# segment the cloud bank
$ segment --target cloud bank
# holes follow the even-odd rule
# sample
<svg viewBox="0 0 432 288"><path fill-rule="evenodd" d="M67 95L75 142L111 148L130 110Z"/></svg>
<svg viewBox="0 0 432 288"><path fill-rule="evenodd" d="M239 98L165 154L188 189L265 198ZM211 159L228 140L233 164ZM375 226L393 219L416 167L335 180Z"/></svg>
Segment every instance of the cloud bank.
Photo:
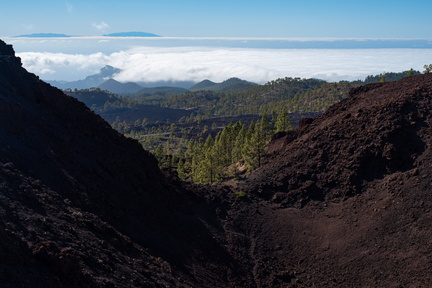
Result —
<svg viewBox="0 0 432 288"><path fill-rule="evenodd" d="M21 58L25 68L47 80L78 80L96 72L105 65L110 65L124 70L116 76L116 80L123 82L190 81L198 82L207 79L214 81L222 81L232 77L237 77L258 83L262 83L284 77L317 78L332 81L364 79L367 75L385 72L396 72L412 69L421 70L424 64L429 63L432 58L432 49L261 49L239 48L197 47L137 47L112 53L73 54L37 52L17 53Z"/></svg>

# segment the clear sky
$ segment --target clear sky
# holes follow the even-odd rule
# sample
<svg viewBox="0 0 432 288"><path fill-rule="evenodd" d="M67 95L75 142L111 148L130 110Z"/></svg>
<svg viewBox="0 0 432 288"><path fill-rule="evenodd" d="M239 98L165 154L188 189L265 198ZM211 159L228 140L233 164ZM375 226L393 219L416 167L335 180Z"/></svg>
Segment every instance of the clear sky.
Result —
<svg viewBox="0 0 432 288"><path fill-rule="evenodd" d="M12 36L35 33L59 33L80 36L91 36L109 33L135 31L148 32L164 36L181 37L325 37L348 38L432 38L431 20L432 0L308 0L267 0L261 1L247 0L221 0L215 1L193 0L45 0L15 0L2 2L0 9L0 36Z"/></svg>

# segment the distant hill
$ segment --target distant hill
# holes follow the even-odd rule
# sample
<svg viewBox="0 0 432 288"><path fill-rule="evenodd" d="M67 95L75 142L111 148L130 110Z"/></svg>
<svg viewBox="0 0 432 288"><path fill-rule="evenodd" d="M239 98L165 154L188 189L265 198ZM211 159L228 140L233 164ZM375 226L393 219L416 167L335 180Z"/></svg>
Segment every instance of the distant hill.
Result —
<svg viewBox="0 0 432 288"><path fill-rule="evenodd" d="M188 90L193 91L205 90L223 92L227 93L236 92L240 92L254 88L260 85L250 82L237 78L231 78L220 83L216 83L209 80L205 80L200 82L193 86Z"/></svg>
<svg viewBox="0 0 432 288"><path fill-rule="evenodd" d="M202 115L209 113L217 115L249 115L253 114L258 115L264 111L269 114L274 111L278 111L283 107L289 107L290 112L324 112L330 105L339 101L347 96L350 89L359 84L349 82L333 83L328 83L322 80L312 79L288 78L278 79L245 91L228 93L219 93L229 89L233 89L244 84L240 83L229 86L230 81L224 81L228 86L219 91L205 90L193 91L164 100L161 104L162 106L180 109L184 109L197 108Z"/></svg>
<svg viewBox="0 0 432 288"><path fill-rule="evenodd" d="M111 78L99 85L98 88L109 91L113 93L121 94L122 93L134 93L139 91L144 88L143 87L137 84L132 82L122 83Z"/></svg>
<svg viewBox="0 0 432 288"><path fill-rule="evenodd" d="M92 75L86 77L85 79L81 80L68 82L66 81L50 81L45 81L56 87L63 90L68 89L86 89L94 87L97 87L102 84L108 79L112 78L116 74L122 71L117 68L107 65L101 69L99 73Z"/></svg>
<svg viewBox="0 0 432 288"><path fill-rule="evenodd" d="M102 36L113 37L161 37L160 35L152 34L154 33L140 32L118 32L120 33L116 33L106 34Z"/></svg>
<svg viewBox="0 0 432 288"><path fill-rule="evenodd" d="M211 90L210 88L218 84L216 83L211 81L207 79L196 84L190 88L188 89L191 91L207 90Z"/></svg>
<svg viewBox="0 0 432 288"><path fill-rule="evenodd" d="M49 80L44 80L53 86L63 90L70 89L86 89L98 87L105 90L115 93L134 93L143 88L166 87L174 87L187 89L197 83L196 82L188 81L168 81L146 82L141 82L133 83L135 82L122 83L112 79L115 75L121 72L121 69L106 65L97 74L89 75L84 80L71 81ZM103 83L111 79L112 80L107 83Z"/></svg>
<svg viewBox="0 0 432 288"><path fill-rule="evenodd" d="M259 86L258 84L239 79L240 78L231 78L227 80L226 80L216 86L216 91L226 92L224 93L240 92L248 90L256 87Z"/></svg>
<svg viewBox="0 0 432 288"><path fill-rule="evenodd" d="M14 36L17 37L22 37L39 38L56 38L63 37L61 38L68 37L72 37L69 35L64 34L48 33L32 33L34 34L29 34Z"/></svg>

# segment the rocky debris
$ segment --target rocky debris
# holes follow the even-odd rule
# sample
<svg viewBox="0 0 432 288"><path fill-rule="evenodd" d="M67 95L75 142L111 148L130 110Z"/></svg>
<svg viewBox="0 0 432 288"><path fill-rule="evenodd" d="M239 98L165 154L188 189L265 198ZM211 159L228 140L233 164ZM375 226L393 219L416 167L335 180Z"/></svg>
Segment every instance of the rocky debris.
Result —
<svg viewBox="0 0 432 288"><path fill-rule="evenodd" d="M372 181L397 172L405 172L415 168L419 165L417 158L427 151L430 132L431 115L430 117L432 79L430 75L420 75L393 83L373 84L358 88L351 91L350 97L333 106L322 116L303 124L300 128L273 142L269 148L270 156L266 164L248 178L247 190L286 206L303 206L310 201L329 199L343 200L363 192Z"/></svg>

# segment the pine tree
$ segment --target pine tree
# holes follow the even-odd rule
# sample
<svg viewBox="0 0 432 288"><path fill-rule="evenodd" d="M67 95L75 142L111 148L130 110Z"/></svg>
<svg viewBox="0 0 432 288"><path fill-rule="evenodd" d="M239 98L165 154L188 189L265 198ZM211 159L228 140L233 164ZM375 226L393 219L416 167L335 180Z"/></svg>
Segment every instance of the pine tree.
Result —
<svg viewBox="0 0 432 288"><path fill-rule="evenodd" d="M263 132L265 138L266 138L272 134L271 122L266 114L263 114L261 118L260 125Z"/></svg>
<svg viewBox="0 0 432 288"><path fill-rule="evenodd" d="M180 158L177 164L177 170L176 170L178 175L180 179L185 180L187 180L188 176L186 169L185 161L184 160Z"/></svg>
<svg viewBox="0 0 432 288"><path fill-rule="evenodd" d="M260 124L252 122L246 134L246 139L245 144L243 150L243 158L247 166L250 170L254 170L260 167L262 163L262 161L264 154L264 149L267 143L263 130Z"/></svg>
<svg viewBox="0 0 432 288"><path fill-rule="evenodd" d="M206 141L202 147L201 156L197 164L193 180L198 183L213 183L219 179L218 166L216 154L214 147L215 146L215 142L210 134L206 140Z"/></svg>
<svg viewBox="0 0 432 288"><path fill-rule="evenodd" d="M191 167L190 168L190 177L194 180L197 170L198 164L201 159L201 155L202 147L201 148L202 143L200 143L194 140L190 140L185 155L185 166Z"/></svg>
<svg viewBox="0 0 432 288"><path fill-rule="evenodd" d="M154 156L157 160L160 168L167 168L169 165L169 163L167 163L167 156L165 152L165 150L162 144L159 144L155 150L153 150L153 154Z"/></svg>
<svg viewBox="0 0 432 288"><path fill-rule="evenodd" d="M226 167L230 165L232 162L232 152L234 148L235 140L235 131L234 127L231 122L228 126L224 127L224 129L220 132L217 135L215 143L215 148L216 152L218 155L220 163L219 164Z"/></svg>
<svg viewBox="0 0 432 288"><path fill-rule="evenodd" d="M287 109L286 111L286 107L284 107L280 112L278 115L276 125L276 133L280 132L284 132L292 129L292 125L289 119Z"/></svg>
<svg viewBox="0 0 432 288"><path fill-rule="evenodd" d="M242 153L246 138L246 130L242 123L242 125L241 128L237 134L234 144L233 152L232 153L232 157L233 163L236 163L242 160L243 156Z"/></svg>
<svg viewBox="0 0 432 288"><path fill-rule="evenodd" d="M413 68L412 67L409 71L407 76L410 77L412 77L414 72Z"/></svg>
<svg viewBox="0 0 432 288"><path fill-rule="evenodd" d="M240 171L239 171L238 167L242 165L244 161L243 160L243 150L245 145L246 135L246 130L244 126L242 124L241 128L237 134L234 144L234 146L232 154L232 164L234 164L234 168L232 172L233 176L237 178Z"/></svg>

